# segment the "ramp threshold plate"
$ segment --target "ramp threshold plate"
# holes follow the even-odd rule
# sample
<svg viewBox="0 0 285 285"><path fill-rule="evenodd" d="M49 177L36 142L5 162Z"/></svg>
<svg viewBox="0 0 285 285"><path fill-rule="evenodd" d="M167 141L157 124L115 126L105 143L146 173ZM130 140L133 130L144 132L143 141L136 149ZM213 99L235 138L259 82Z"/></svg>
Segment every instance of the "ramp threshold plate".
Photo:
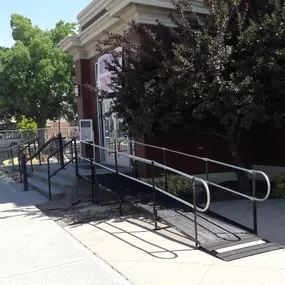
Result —
<svg viewBox="0 0 285 285"><path fill-rule="evenodd" d="M250 242L243 244L236 245L234 246L230 246L228 247L215 250L218 254L223 253L231 251L240 249L248 247L250 247L266 243L267 242L262 240L258 240L256 241Z"/></svg>
<svg viewBox="0 0 285 285"><path fill-rule="evenodd" d="M263 240L260 240L252 242L237 245L231 246L225 248L221 248L211 251L209 251L209 253L225 261L232 261L238 259L252 256L281 249L282 249L282 247L269 241Z"/></svg>
<svg viewBox="0 0 285 285"><path fill-rule="evenodd" d="M261 238L242 227L230 222L209 214L199 213L197 216L198 238L199 243L202 250L212 255L225 261L230 261L272 251L282 249L280 245L275 244ZM173 200L158 193L156 199L156 206L158 217L174 227L190 238L194 239L195 235L194 218L193 212L184 209ZM112 175L108 175L98 175L99 183L107 187L111 190L116 191L119 185L124 189L126 194L125 199L131 201L148 212L153 213L152 194L152 189L138 182L120 176L120 181L112 179Z"/></svg>

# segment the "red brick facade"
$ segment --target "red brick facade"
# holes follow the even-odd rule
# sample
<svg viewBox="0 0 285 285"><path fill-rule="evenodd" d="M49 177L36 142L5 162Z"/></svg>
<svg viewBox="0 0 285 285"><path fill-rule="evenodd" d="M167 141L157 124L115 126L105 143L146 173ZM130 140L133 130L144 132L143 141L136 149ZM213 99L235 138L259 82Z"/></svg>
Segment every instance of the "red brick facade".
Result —
<svg viewBox="0 0 285 285"><path fill-rule="evenodd" d="M92 60L84 59L80 59L75 62L76 83L79 89L79 95L77 99L78 119L93 119L93 127L95 142L95 144L99 144L98 127L97 102L97 98L95 92L90 91L90 89L85 85L95 86L95 69L94 64ZM87 147L86 145L82 145L82 155L85 157L91 157L93 152L92 148ZM98 155L95 156L98 157Z"/></svg>
<svg viewBox="0 0 285 285"><path fill-rule="evenodd" d="M277 129L272 126L265 128L256 129L253 131L244 133L239 146L241 156L244 162L246 167L250 168L255 165L284 166L285 154L283 141L285 136L285 129ZM142 137L137 141L147 144L159 146L202 157L206 157L231 164L234 164L227 144L224 139L210 135L200 135L193 132L183 133L182 132L175 134L166 136ZM85 84L95 86L95 66L93 60L81 59L75 62L76 70L76 83L79 87L79 96L77 100L78 114L79 119L93 119L95 143L99 145L97 102L96 94L88 89ZM167 165L181 171L194 174L198 174L205 173L205 162L191 158L167 152L165 157ZM147 147L136 145L136 153L138 156L164 163L164 158L163 151ZM211 173L224 172L229 172L233 170L209 163L208 171ZM146 164L138 163L141 176L150 176L150 169ZM82 155L86 157L91 157L93 153L92 148L87 148L83 145ZM95 157L99 158L99 152L97 152Z"/></svg>
<svg viewBox="0 0 285 285"><path fill-rule="evenodd" d="M284 149L285 129L281 128L277 129L272 126L271 127L256 129L250 132L245 132L241 139L239 147L241 156L246 168L251 168L255 165L273 166L284 167L285 163L285 153ZM211 135L200 135L196 133L181 133L175 135L147 137L141 137L138 141L147 144L160 146L201 157L206 157L215 160L231 164L235 164L233 160L227 144L225 140ZM196 174L204 174L206 171L206 166L204 161L199 160L166 151L165 159L168 166L187 173ZM163 151L154 148L137 145L135 150L137 155L164 164L164 159ZM223 167L209 162L208 167L209 173L230 172L233 170L227 167ZM143 177L150 177L151 172L150 167L142 163L138 163L140 174Z"/></svg>
<svg viewBox="0 0 285 285"><path fill-rule="evenodd" d="M200 135L194 132L188 132L182 133L164 136L141 137L139 141L147 144L159 146L200 157L205 157L231 164L234 164L228 146L225 140L212 135ZM136 148L136 154L163 164L165 158L166 165L183 172L194 174L202 174L206 172L206 166L204 161L174 153L166 151L164 156L163 150L159 150L154 148L137 145ZM241 155L246 167L252 167L252 154L250 146L251 141L250 137L246 137L241 143L242 147ZM229 172L233 171L231 169L208 163L208 173ZM140 163L139 166L140 174L143 176L150 176L150 168L145 164Z"/></svg>
<svg viewBox="0 0 285 285"><path fill-rule="evenodd" d="M272 125L267 128L256 129L255 131L245 133L242 137L240 145L241 155L246 167L250 168L254 165L284 166L285 154L283 142L285 135L285 129L275 129ZM149 137L143 137L138 140L143 143L160 146L186 153L202 157L207 157L212 159L229 163L234 163L231 156L228 146L224 140L218 137L207 135L200 135L196 133L179 133L174 135ZM94 62L91 60L82 59L75 62L76 68L76 82L80 89L79 91L80 95L77 100L79 119L93 119L95 143L99 145L99 139L97 113L97 101L96 94L83 85L88 84L95 87L95 73ZM181 171L194 174L205 173L205 162L175 154L167 153L166 155L166 161L167 165ZM164 163L164 159L163 152L149 147L140 146L136 146L136 155L159 162ZM209 164L209 173L222 172L229 172L231 169L218 166L213 164ZM143 176L150 176L150 168L143 164L139 163L140 174ZM91 158L93 150L83 147L82 155ZM96 157L99 158L98 151Z"/></svg>

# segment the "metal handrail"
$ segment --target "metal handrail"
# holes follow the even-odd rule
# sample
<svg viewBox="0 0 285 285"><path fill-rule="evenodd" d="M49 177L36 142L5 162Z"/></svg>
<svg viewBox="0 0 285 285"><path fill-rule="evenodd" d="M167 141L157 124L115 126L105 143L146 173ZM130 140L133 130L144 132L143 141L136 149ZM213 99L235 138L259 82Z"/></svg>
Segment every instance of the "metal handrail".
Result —
<svg viewBox="0 0 285 285"><path fill-rule="evenodd" d="M268 199L270 195L271 191L271 184L268 176L263 172L258 170L254 170L254 174L259 174L264 177L265 180L267 185L267 192L266 196L262 199L258 199L256 200L262 202Z"/></svg>
<svg viewBox="0 0 285 285"><path fill-rule="evenodd" d="M252 201L265 202L263 201L267 200L270 195L271 189L270 181L267 175L263 172L258 170L248 169L229 164L218 161L204 157L201 157L181 152L166 148L152 145L150 144L146 144L134 141L135 140L125 140L128 142L134 144L136 144L149 147L156 149L173 153L203 161L207 163L209 162L215 164L227 167L252 174L259 174L264 177L265 181L267 185L267 190L266 194L264 198L258 198L241 193L231 189L209 181L207 180L208 184L224 190L245 198L246 198ZM120 155L122 155L121 152Z"/></svg>
<svg viewBox="0 0 285 285"><path fill-rule="evenodd" d="M177 154L192 158L206 162L206 161L217 164L223 166L231 168L238 170L247 172L252 174L255 170L248 169L225 163L207 158L205 157L201 157L189 154L174 150L162 147L155 146L150 144L146 144L134 141L135 140L125 140L132 143L157 149L166 151Z"/></svg>
<svg viewBox="0 0 285 285"><path fill-rule="evenodd" d="M200 212L205 212L209 209L210 205L210 191L206 181L200 178L198 178L177 170L151 160L146 159L132 155L124 154L120 153L120 155L124 156L131 159L138 161L164 169L174 172L192 180L198 181L198 182L202 183L204 187L206 192L207 200L206 204L204 208L201 208L183 200L174 195L173 195L168 192L157 187L155 187L155 189L173 198L174 199L187 205L194 209L195 208ZM108 151L117 154L117 150L113 150L88 142L81 141L81 143L84 143L90 146ZM140 180L134 179L140 183L149 185L150 187L151 185L147 183ZM94 164L102 166L103 165L96 162L93 162ZM123 173L118 173L119 175L124 176L126 176L121 174ZM133 179L135 178L129 178L131 177L127 176L128 178Z"/></svg>
<svg viewBox="0 0 285 285"><path fill-rule="evenodd" d="M22 149L19 150L19 155L22 153L33 144L37 142L38 140L39 142L39 138L34 138L36 139L28 140L28 142L27 146L26 146Z"/></svg>
<svg viewBox="0 0 285 285"><path fill-rule="evenodd" d="M73 142L77 141L75 140L77 139L73 139L69 141L62 146L63 149L69 145ZM52 153L48 156L48 160L49 159L57 154L60 150L56 150L56 151Z"/></svg>
<svg viewBox="0 0 285 285"><path fill-rule="evenodd" d="M31 139L27 139L29 140L24 141L19 144L15 145L5 149L2 150L4 151L8 151L12 149L19 148L19 147L24 145L30 142Z"/></svg>
<svg viewBox="0 0 285 285"><path fill-rule="evenodd" d="M39 148L36 148L36 142L38 143L38 147L39 147L39 138L35 138L37 139L29 140L28 145L23 148L24 149L19 150L18 156L19 164L19 169L21 180L21 182L24 182L24 191L28 191L28 182L27 175L28 177L27 170L27 163L30 162L32 172L34 172L33 161L34 158L38 156L40 165L42 165L41 152L48 147L49 147L52 142L58 138L52 138L47 141ZM34 145L35 149L37 149L32 155L31 149L31 145ZM28 157L23 153L27 148L29 151L29 157Z"/></svg>
<svg viewBox="0 0 285 285"><path fill-rule="evenodd" d="M92 163L96 165L97 165L111 172L115 173L116 171L115 170L108 167L99 163L95 162ZM90 159L85 158L79 155L80 159L84 160L88 162L90 162Z"/></svg>
<svg viewBox="0 0 285 285"><path fill-rule="evenodd" d="M47 160L48 168L48 184L49 196L49 200L52 200L51 185L51 178L54 176L68 165L68 164L73 163L74 160L76 165L75 170L77 178L78 176L79 178L78 169L78 160L76 145L76 138L73 138L62 146L62 147L58 149L54 152L48 156ZM73 150L71 159L67 162L62 164L59 168L52 173L51 174L50 167L50 158L54 156L60 152L63 152L63 149L70 145L72 146L73 142L75 144L74 149L74 157L73 154Z"/></svg>
<svg viewBox="0 0 285 285"><path fill-rule="evenodd" d="M30 158L29 156L28 160L32 160L33 159L40 154L43 150L47 148L51 142L54 142L52 141L56 139L52 138L50 139L46 142L34 153L31 155L30 153Z"/></svg>

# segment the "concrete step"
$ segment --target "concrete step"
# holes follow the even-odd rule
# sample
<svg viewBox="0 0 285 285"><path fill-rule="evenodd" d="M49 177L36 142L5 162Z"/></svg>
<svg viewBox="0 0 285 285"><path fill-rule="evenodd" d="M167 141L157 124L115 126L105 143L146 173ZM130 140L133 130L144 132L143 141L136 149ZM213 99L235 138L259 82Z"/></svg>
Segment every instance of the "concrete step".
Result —
<svg viewBox="0 0 285 285"><path fill-rule="evenodd" d="M63 179L67 181L75 183L77 179L76 177L75 168L76 167L71 166L67 166L66 168L59 171L56 176L55 175L52 179L57 177L61 177L61 179ZM43 178L46 177L47 180L48 176L48 166L46 165L41 165L34 167L34 171L35 172L31 172L31 169L28 170L29 175L32 173L32 176L33 175L37 173L38 174ZM51 174L53 173L61 167L57 164L53 165L51 165L50 171L51 169Z"/></svg>
<svg viewBox="0 0 285 285"><path fill-rule="evenodd" d="M72 175L68 176L69 175L65 176L64 174L65 170L63 170L61 171L51 178L51 183L52 187L67 187L65 186L71 187L75 185L76 185L76 178L74 174L74 178ZM30 172L28 175L29 178L33 178L44 183L48 185L48 173L43 171L36 171L34 172Z"/></svg>
<svg viewBox="0 0 285 285"><path fill-rule="evenodd" d="M72 163L68 165L64 169L60 171L60 175L63 177L70 179L74 179L75 177L75 162L73 165ZM79 174L82 175L87 176L91 175L91 171L90 164L88 163L79 163ZM109 170L99 166L96 166L96 172L99 176L100 175L111 173L114 171L114 166L110 165L106 165L107 169L108 168L112 170ZM47 164L43 164L41 165L36 165L34 166L35 172L48 172L48 168ZM129 174L127 173L132 173L132 169L131 168L123 167L119 167L119 172ZM60 168L59 164L57 163L53 163L51 164L50 165L51 173L55 171ZM30 172L30 165L28 168Z"/></svg>
<svg viewBox="0 0 285 285"><path fill-rule="evenodd" d="M75 167L69 165L64 169L59 171L56 175L51 178L51 191L54 195L53 200L61 199L67 195L76 196L76 194L71 193L78 193L78 191L84 196L91 192L91 182L87 181L83 179L77 179L75 172ZM34 172L31 171L31 168L28 168L28 183L30 184L30 188L33 189L49 199L48 186L48 170L47 165L38 165L34 168ZM57 164L51 166L51 173L52 173L61 167Z"/></svg>
<svg viewBox="0 0 285 285"><path fill-rule="evenodd" d="M42 195L43 196L49 199L49 193L48 184L38 180L38 179L31 177L29 177L28 180L28 186L30 190L32 190L36 191ZM52 186L51 189L52 196L52 200L58 200L63 199L66 195L66 189L65 191L64 187L58 187Z"/></svg>

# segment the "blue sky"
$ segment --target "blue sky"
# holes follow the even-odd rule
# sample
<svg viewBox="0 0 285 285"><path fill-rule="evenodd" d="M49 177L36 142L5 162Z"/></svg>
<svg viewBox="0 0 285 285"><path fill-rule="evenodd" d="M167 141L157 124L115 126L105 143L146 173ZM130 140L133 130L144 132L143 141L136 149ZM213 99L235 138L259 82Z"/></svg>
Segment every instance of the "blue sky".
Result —
<svg viewBox="0 0 285 285"><path fill-rule="evenodd" d="M68 21L69 22L76 21L77 14L93 0L1 0L0 11L0 46L5 46L9 47L13 44L13 40L11 35L10 22L10 15L13 13L17 13L29 18L32 20L33 24L38 26L43 29L49 29L53 27L60 20Z"/></svg>

